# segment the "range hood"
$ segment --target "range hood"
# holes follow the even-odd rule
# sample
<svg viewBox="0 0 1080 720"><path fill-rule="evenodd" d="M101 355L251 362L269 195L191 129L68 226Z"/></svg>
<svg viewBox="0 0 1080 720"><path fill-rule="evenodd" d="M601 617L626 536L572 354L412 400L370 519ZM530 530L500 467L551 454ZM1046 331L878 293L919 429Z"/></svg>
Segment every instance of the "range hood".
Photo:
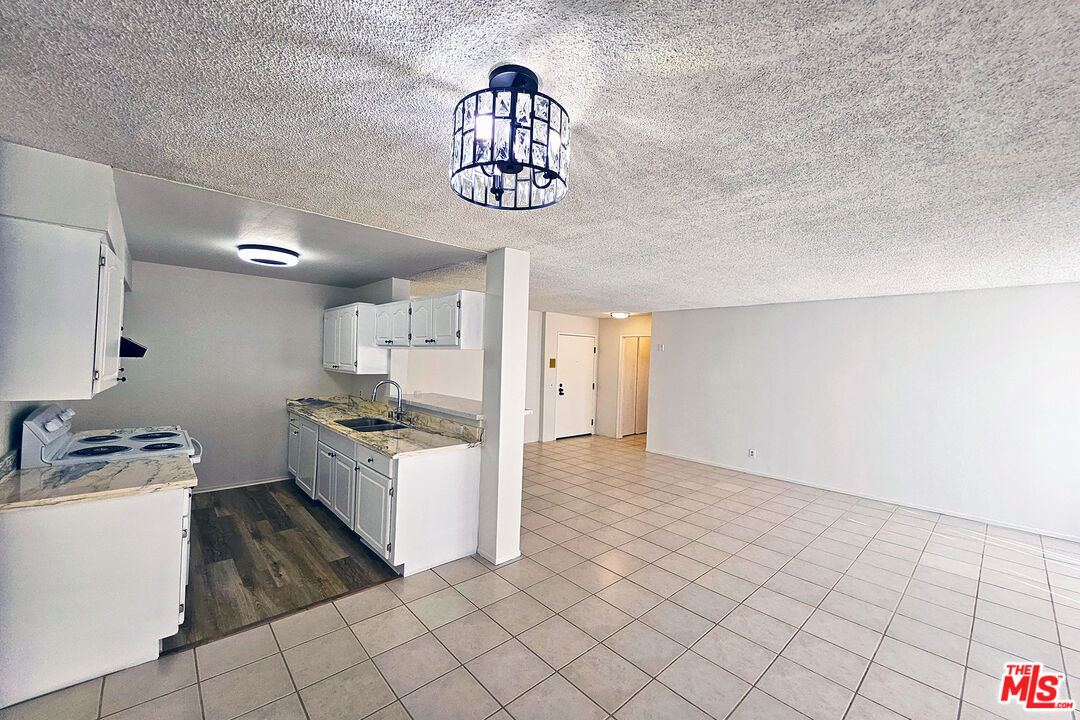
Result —
<svg viewBox="0 0 1080 720"><path fill-rule="evenodd" d="M148 352L146 347L126 337L122 336L120 340L119 356L122 358L141 358Z"/></svg>

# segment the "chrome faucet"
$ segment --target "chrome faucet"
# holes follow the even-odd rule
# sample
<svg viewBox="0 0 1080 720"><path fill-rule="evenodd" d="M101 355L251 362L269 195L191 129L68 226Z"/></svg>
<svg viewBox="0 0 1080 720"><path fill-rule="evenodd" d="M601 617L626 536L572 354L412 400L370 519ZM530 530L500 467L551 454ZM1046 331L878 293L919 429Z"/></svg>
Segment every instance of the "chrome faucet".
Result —
<svg viewBox="0 0 1080 720"><path fill-rule="evenodd" d="M372 392L371 401L375 403L377 393L380 387L386 384L393 385L397 390L397 408L395 416L395 420L400 421L402 417L402 392L400 384L395 381L387 379L379 381L375 386Z"/></svg>

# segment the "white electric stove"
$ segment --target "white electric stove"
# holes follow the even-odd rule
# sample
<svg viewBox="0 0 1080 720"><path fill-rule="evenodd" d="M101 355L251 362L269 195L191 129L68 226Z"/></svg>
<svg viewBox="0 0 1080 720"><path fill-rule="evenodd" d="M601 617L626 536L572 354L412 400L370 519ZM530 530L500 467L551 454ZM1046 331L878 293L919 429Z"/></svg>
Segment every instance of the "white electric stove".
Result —
<svg viewBox="0 0 1080 720"><path fill-rule="evenodd" d="M193 464L201 460L202 446L179 426L170 426L97 430L71 433L70 422L75 413L71 408L63 409L53 404L36 409L23 423L20 463L20 469L92 462L139 459L171 455L187 455Z"/></svg>

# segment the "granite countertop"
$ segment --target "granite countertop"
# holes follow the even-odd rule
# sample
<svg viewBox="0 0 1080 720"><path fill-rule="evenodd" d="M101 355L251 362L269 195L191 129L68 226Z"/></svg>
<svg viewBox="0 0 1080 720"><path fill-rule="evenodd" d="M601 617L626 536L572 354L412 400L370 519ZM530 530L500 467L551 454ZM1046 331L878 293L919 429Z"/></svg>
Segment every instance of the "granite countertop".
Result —
<svg viewBox="0 0 1080 720"><path fill-rule="evenodd" d="M183 455L107 462L91 462L21 470L12 468L0 476L0 511L75 501L103 499L169 489L195 487L198 481L189 458Z"/></svg>
<svg viewBox="0 0 1080 720"><path fill-rule="evenodd" d="M338 420L368 416L385 417L385 408L373 403L359 402L355 399L343 399L339 401L318 400L318 404L310 404L297 400L287 400L287 410L310 420L363 446L393 458L454 447L466 447L476 444L467 442L463 438L409 427L401 429L372 432L358 432L337 424Z"/></svg>

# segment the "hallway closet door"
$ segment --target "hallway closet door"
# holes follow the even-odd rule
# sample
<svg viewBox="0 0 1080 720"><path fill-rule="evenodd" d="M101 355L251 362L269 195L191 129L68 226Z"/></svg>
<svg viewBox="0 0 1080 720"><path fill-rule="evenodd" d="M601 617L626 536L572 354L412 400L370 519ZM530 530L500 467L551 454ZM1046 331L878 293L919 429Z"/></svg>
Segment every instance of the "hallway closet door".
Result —
<svg viewBox="0 0 1080 720"><path fill-rule="evenodd" d="M651 336L624 336L621 340L619 383L619 400L616 437L645 433L647 429L648 397L648 386L651 340Z"/></svg>

